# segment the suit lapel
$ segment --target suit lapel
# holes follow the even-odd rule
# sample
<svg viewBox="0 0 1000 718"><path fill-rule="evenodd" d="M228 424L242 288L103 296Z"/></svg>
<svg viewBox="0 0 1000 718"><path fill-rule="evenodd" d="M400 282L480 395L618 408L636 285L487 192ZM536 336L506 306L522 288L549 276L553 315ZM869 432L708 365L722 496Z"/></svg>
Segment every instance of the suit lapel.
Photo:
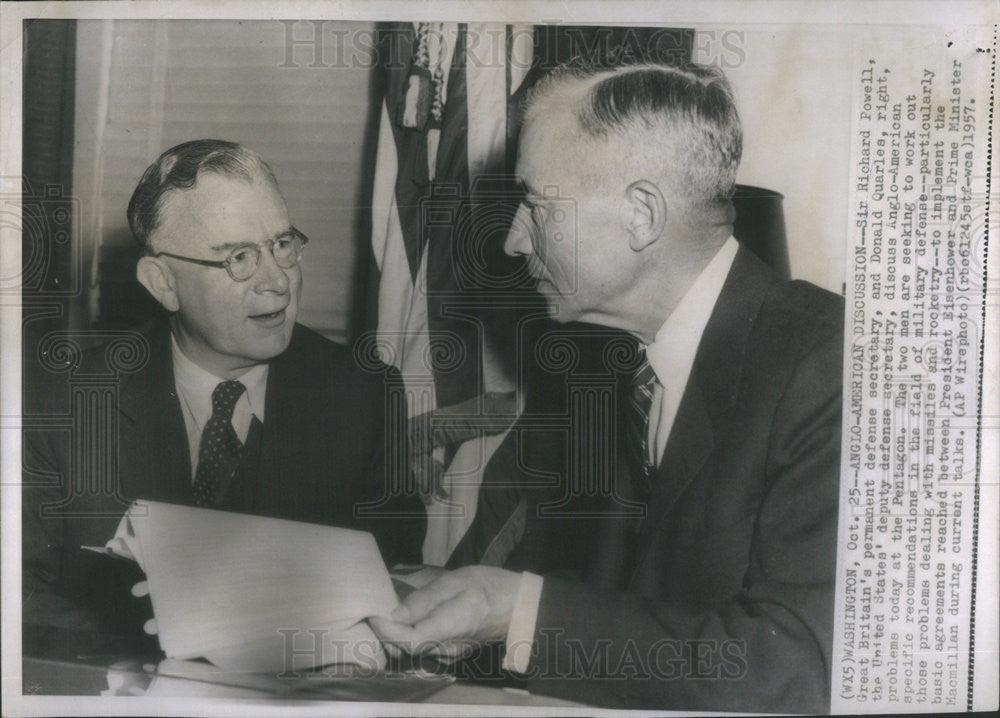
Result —
<svg viewBox="0 0 1000 718"><path fill-rule="evenodd" d="M287 499L288 489L293 483L308 478L289 471L289 457L302 442L303 418L301 414L303 407L317 406L317 380L330 381L329 375L319 376L319 372L301 359L304 352L300 326L296 325L289 345L283 353L270 362L265 395L264 422L258 426L259 441L254 452L255 459L242 463L234 480L228 487L236 491L236 483L242 484L238 489L254 507L262 503L278 506ZM294 469L306 470L296 463Z"/></svg>
<svg viewBox="0 0 1000 718"><path fill-rule="evenodd" d="M296 371L295 358L297 353L299 329L296 325L288 348L270 363L268 374L265 403L265 420L261 428L260 441L260 461L256 468L254 479L259 481L273 473L266 469L271 458L287 454L287 447L297 440L294 433L296 427L301 427L301 420L294 415L308 404L309 381L316 379L300 368Z"/></svg>
<svg viewBox="0 0 1000 718"><path fill-rule="evenodd" d="M705 463L715 445L714 435L709 409L700 386L689 384L681 403L653 485L650 500L650 512L644 524L644 535L661 518L666 516Z"/></svg>
<svg viewBox="0 0 1000 718"><path fill-rule="evenodd" d="M123 376L119 386L118 404L121 421L119 432L119 456L125 460L119 461L120 483L126 496L155 498L176 502L189 502L191 497L191 466L187 437L173 375L171 348L168 325L164 322L155 326L146 336L149 343L149 364L138 372Z"/></svg>
<svg viewBox="0 0 1000 718"><path fill-rule="evenodd" d="M649 514L642 526L639 540L640 554L633 576L633 583L641 570L654 532L667 519L679 499L698 475L716 445L713 419L731 408L736 399L747 344L754 320L774 279L769 269L749 251L740 247L701 339L689 379L676 415L652 489Z"/></svg>

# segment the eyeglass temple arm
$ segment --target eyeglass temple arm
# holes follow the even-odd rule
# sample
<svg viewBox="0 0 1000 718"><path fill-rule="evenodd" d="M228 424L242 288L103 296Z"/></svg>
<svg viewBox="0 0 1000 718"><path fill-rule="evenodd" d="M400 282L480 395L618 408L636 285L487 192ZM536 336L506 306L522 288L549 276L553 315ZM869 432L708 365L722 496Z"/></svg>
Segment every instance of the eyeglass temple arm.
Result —
<svg viewBox="0 0 1000 718"><path fill-rule="evenodd" d="M153 257L167 256L199 265L212 267L223 268L227 267L228 262L224 261L214 261L188 257L168 252L162 251L154 254Z"/></svg>
<svg viewBox="0 0 1000 718"><path fill-rule="evenodd" d="M230 262L226 261L214 261L188 257L164 251L160 251L152 255L154 257L167 256L203 266L226 268ZM310 239L294 226L291 229L291 233L299 238L304 246ZM273 243L277 240L269 240L272 247L273 254Z"/></svg>

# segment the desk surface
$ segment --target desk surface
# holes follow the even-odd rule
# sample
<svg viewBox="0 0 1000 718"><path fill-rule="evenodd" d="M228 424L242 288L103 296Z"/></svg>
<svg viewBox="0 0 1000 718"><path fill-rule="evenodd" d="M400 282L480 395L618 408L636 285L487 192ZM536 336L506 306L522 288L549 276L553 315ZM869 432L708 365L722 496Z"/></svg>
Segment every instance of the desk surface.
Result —
<svg viewBox="0 0 1000 718"><path fill-rule="evenodd" d="M310 678L297 681L279 681L273 676L227 674L203 662L157 660L146 642L102 637L65 629L24 626L24 657L22 661L22 691L26 695L80 696L123 695L168 697L193 697L227 699L248 698L286 703L291 700L344 700L383 702L421 702L434 704L520 706L580 706L571 702L535 695L513 688L457 682L448 676L435 674L324 675L321 679Z"/></svg>

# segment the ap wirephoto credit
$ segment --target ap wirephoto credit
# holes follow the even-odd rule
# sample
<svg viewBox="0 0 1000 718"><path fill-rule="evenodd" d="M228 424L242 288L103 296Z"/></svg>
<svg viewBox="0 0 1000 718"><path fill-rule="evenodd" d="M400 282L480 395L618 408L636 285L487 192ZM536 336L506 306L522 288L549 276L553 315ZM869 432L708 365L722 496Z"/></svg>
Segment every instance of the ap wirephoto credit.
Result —
<svg viewBox="0 0 1000 718"><path fill-rule="evenodd" d="M988 2L864 2L279 3L187 0L175 3L0 3L2 440L4 715L363 715L890 714L997 710L1000 433L998 332L997 171L993 158L998 44L996 9Z"/></svg>

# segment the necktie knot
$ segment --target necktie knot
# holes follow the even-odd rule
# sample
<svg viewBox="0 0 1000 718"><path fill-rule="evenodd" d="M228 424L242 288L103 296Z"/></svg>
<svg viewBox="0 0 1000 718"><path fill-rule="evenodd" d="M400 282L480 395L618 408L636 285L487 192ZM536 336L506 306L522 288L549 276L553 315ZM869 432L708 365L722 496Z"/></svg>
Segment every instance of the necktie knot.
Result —
<svg viewBox="0 0 1000 718"><path fill-rule="evenodd" d="M641 363L633 375L632 380L632 386L637 389L644 386L651 394L653 385L657 378L656 375L647 358L644 356Z"/></svg>
<svg viewBox="0 0 1000 718"><path fill-rule="evenodd" d="M231 420L235 406L245 390L245 386L239 381L230 380L219 383L213 391L212 398L212 403L213 415L217 415L227 421Z"/></svg>

